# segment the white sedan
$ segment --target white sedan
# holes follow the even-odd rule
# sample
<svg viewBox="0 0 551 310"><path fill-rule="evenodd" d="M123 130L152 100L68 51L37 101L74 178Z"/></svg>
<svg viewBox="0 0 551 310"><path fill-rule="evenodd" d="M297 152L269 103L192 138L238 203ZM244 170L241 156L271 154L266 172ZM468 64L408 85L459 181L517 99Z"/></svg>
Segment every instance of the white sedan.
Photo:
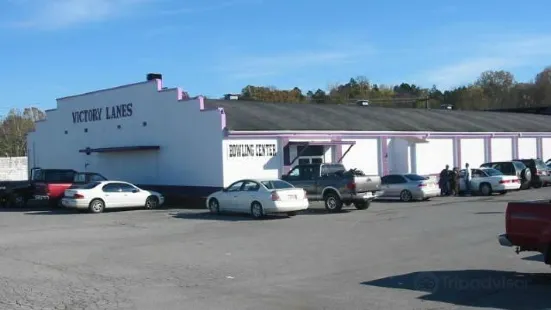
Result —
<svg viewBox="0 0 551 310"><path fill-rule="evenodd" d="M207 207L211 213L216 214L223 212L250 213L254 218L258 219L269 213L286 213L290 216L294 216L299 211L306 210L310 204L306 196L306 192L301 188L297 188L285 181L276 179L268 180L245 179L237 181L220 191L214 193L209 196L206 201Z"/></svg>
<svg viewBox="0 0 551 310"><path fill-rule="evenodd" d="M64 195L61 201L63 207L79 209L86 209L93 213L101 213L107 208L139 208L154 209L164 203L164 197L157 192L141 189L130 183L118 181L99 181L86 184L77 188L65 190Z"/></svg>
<svg viewBox="0 0 551 310"><path fill-rule="evenodd" d="M491 168L477 168L471 170L470 190L486 196L496 193L505 194L509 191L519 190L521 186L520 180L515 176L504 175L503 173L498 170ZM465 172L464 168L460 173L460 192L466 191Z"/></svg>

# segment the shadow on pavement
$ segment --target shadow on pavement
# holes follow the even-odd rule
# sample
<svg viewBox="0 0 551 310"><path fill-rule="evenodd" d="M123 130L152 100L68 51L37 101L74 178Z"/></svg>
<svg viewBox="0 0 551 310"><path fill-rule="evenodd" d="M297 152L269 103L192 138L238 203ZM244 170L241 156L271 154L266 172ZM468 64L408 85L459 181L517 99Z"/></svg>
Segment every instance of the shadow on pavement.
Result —
<svg viewBox="0 0 551 310"><path fill-rule="evenodd" d="M551 300L548 296L548 292L551 287L551 274L533 274L491 270L456 270L452 271L435 271L417 272L360 283L369 286L417 291L427 293L418 299L428 301L441 302L461 306L515 310L525 309L536 310L548 309L551 305Z"/></svg>
<svg viewBox="0 0 551 310"><path fill-rule="evenodd" d="M285 219L290 218L286 215L268 215L259 220L257 220L247 215L235 213L212 214L209 212L180 212L176 213L170 214L172 216L179 219L200 220L223 221L237 222L238 221L261 221L272 220Z"/></svg>
<svg viewBox="0 0 551 310"><path fill-rule="evenodd" d="M534 255L522 258L522 260L538 262L544 262L544 258L543 254L538 254Z"/></svg>
<svg viewBox="0 0 551 310"><path fill-rule="evenodd" d="M476 212L473 214L484 215L499 214L503 214L506 212L493 212L487 211L489 212Z"/></svg>
<svg viewBox="0 0 551 310"><path fill-rule="evenodd" d="M323 215L342 214L349 213L355 209L341 209L341 211L333 213L332 213L328 211L324 208L309 208L309 209L299 212L298 215Z"/></svg>

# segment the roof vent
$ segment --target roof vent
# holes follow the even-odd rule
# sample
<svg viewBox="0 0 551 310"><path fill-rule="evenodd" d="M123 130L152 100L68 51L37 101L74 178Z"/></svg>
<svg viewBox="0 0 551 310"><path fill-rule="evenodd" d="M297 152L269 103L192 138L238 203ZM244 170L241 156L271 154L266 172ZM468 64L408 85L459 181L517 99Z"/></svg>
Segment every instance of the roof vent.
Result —
<svg viewBox="0 0 551 310"><path fill-rule="evenodd" d="M148 73L146 79L148 80L146 81L151 81L157 79L162 80L162 74L154 73Z"/></svg>

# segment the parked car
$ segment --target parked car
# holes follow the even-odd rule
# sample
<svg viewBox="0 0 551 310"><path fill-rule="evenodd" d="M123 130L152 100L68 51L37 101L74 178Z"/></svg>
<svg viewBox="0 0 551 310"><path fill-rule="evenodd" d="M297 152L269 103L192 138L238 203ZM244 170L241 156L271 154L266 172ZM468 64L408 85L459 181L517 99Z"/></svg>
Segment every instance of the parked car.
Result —
<svg viewBox="0 0 551 310"><path fill-rule="evenodd" d="M498 239L501 246L510 247L516 247L516 253L525 252L538 252L544 255L544 264L551 265L551 234L548 233L551 231L551 203L548 199L544 201L509 202L506 209L505 222L505 233L498 236Z"/></svg>
<svg viewBox="0 0 551 310"><path fill-rule="evenodd" d="M492 168L498 170L504 174L504 175L515 176L520 180L521 184L521 189L529 189L531 186L531 181L532 177L531 170L523 163L519 161L502 161L498 162L493 162L485 163L480 166L482 168Z"/></svg>
<svg viewBox="0 0 551 310"><path fill-rule="evenodd" d="M364 210L368 208L373 200L382 194L381 187L381 178L377 175L368 176L359 170L352 169L347 171L344 165L335 163L331 164L304 164L295 166L290 172L282 177L282 179L292 184L305 190L310 201L324 201L326 209L331 212L337 212L341 210L344 205L348 206L352 204L359 210Z"/></svg>
<svg viewBox="0 0 551 310"><path fill-rule="evenodd" d="M471 170L470 188L471 192L477 193L486 196L492 195L494 193L505 194L510 191L515 191L520 189L520 180L515 176L504 175L502 172L492 168L476 168ZM466 182L465 178L466 170L462 169L460 172L460 192L464 192L466 189Z"/></svg>
<svg viewBox="0 0 551 310"><path fill-rule="evenodd" d="M224 212L250 213L256 219L262 218L265 215L271 213L285 213L290 216L294 216L300 211L306 210L309 205L305 190L301 188L298 188L287 182L276 179L265 180L255 179L244 179L237 181L220 191L214 193L209 196L206 201L207 207L211 213L216 214Z"/></svg>
<svg viewBox="0 0 551 310"><path fill-rule="evenodd" d="M4 206L8 205L16 207L24 207L30 199L47 200L51 206L57 206L60 202L65 190L73 186L81 185L93 181L107 180L100 174L92 172L80 172L70 169L49 169L31 168L30 179L23 181L8 181L0 182L0 200Z"/></svg>
<svg viewBox="0 0 551 310"><path fill-rule="evenodd" d="M437 184L426 177L415 174L392 174L381 177L381 187L383 191L382 195L378 198L393 199L397 198L405 202L413 200L427 200L433 197L436 197L440 195L440 189Z"/></svg>
<svg viewBox="0 0 551 310"><path fill-rule="evenodd" d="M535 188L539 188L551 184L551 172L545 163L540 159L515 159L515 161L519 161L523 163L530 169L532 177L531 181L531 185Z"/></svg>
<svg viewBox="0 0 551 310"><path fill-rule="evenodd" d="M139 208L154 209L160 206L164 203L164 197L159 193L152 191L142 189L133 184L119 181L97 181L82 185L77 188L67 189L64 192L64 196L61 201L63 207L87 210L92 213L101 213L107 208Z"/></svg>

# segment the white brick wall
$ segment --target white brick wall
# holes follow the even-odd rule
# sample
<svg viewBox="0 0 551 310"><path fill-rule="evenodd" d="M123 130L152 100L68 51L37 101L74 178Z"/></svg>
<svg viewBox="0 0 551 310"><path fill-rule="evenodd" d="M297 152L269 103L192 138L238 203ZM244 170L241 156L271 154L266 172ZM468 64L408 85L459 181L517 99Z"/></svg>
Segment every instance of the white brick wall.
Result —
<svg viewBox="0 0 551 310"><path fill-rule="evenodd" d="M27 157L2 157L0 160L0 181L9 181L28 180L28 164Z"/></svg>

